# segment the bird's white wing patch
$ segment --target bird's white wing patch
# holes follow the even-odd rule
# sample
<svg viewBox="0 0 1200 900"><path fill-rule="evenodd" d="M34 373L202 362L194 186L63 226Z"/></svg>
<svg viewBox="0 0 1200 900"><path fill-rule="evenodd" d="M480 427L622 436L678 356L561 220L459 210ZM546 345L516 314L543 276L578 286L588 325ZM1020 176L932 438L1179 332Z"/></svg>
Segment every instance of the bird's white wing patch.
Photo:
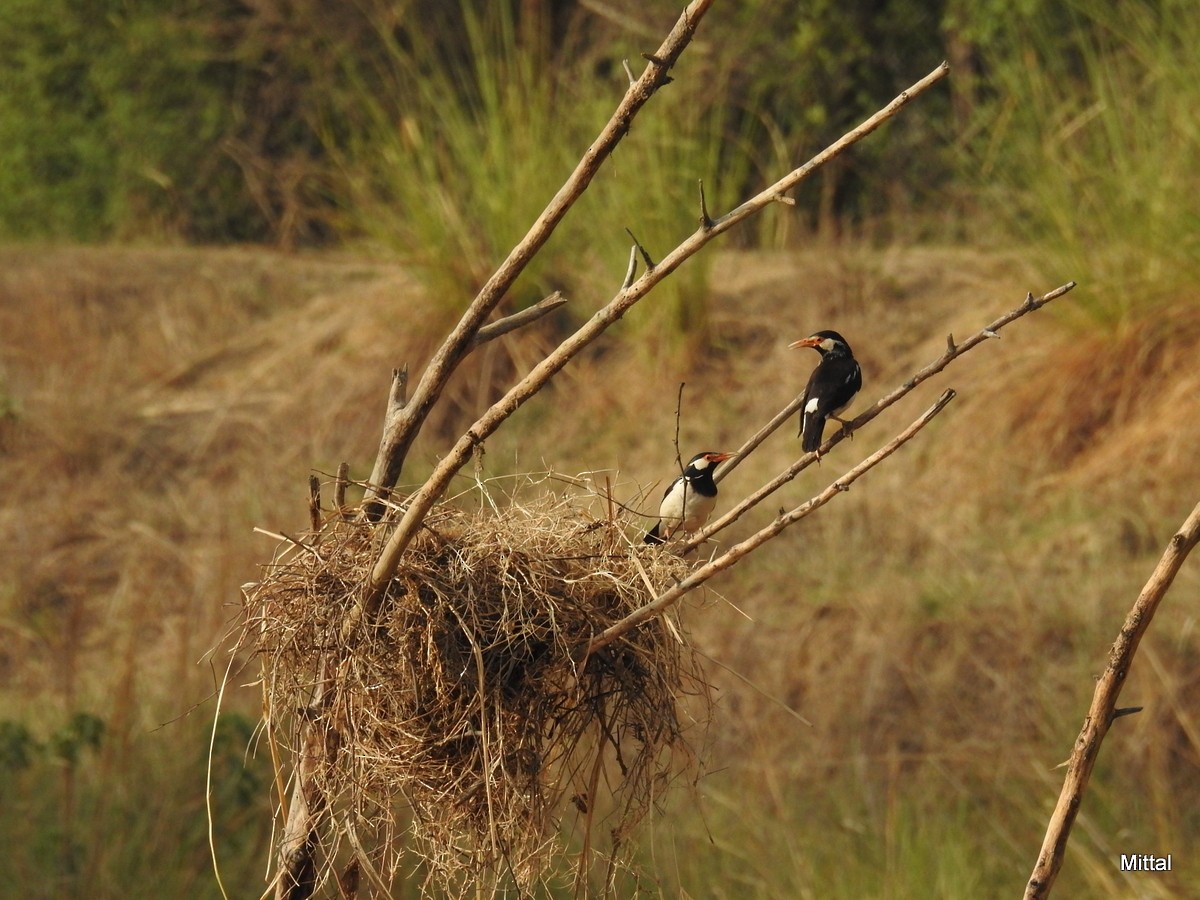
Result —
<svg viewBox="0 0 1200 900"><path fill-rule="evenodd" d="M819 403L818 398L815 396L810 398L804 408L804 413L812 413L816 411Z"/></svg>

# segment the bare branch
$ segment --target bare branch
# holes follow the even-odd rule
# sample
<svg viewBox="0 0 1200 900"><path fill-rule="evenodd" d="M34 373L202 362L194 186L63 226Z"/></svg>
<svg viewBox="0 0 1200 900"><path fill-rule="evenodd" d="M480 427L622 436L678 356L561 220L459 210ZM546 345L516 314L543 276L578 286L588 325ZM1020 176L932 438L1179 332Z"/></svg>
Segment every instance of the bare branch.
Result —
<svg viewBox="0 0 1200 900"><path fill-rule="evenodd" d="M315 825L326 810L326 799L317 784L316 772L333 753L334 748L328 745L336 740L335 736L314 727L306 727L303 731L287 817L279 849L279 867L275 883L275 900L306 900L313 895L316 884L315 852L320 839ZM328 701L322 669L312 702L307 711L315 719Z"/></svg>
<svg viewBox="0 0 1200 900"><path fill-rule="evenodd" d="M785 193L793 189L831 159L841 154L849 146L861 140L899 112L905 105L948 75L950 67L944 61L925 77L900 94L887 105L804 164L715 221L713 228L714 233L721 233L759 211L772 202L786 202ZM675 267L690 253L672 260ZM660 265L665 267L669 261L665 259Z"/></svg>
<svg viewBox="0 0 1200 900"><path fill-rule="evenodd" d="M573 358L681 264L716 236L764 208L778 192L791 188L900 111L912 99L946 76L948 67L943 64L817 156L716 222L712 229L695 231L652 270L621 291L546 357L475 422L442 459L426 481L408 500L405 511L376 562L360 603L346 618L344 629L355 628L364 615L373 616L385 588L397 568L400 558L427 513L471 455L472 447L489 436Z"/></svg>
<svg viewBox="0 0 1200 900"><path fill-rule="evenodd" d="M408 450L453 372L471 348L473 339L489 315L543 245L630 128L633 119L661 86L669 81L667 72L690 42L697 26L714 0L693 0L680 16L666 39L654 54L640 78L631 83L616 110L569 177L524 236L488 280L426 366L409 402L386 422L370 481L365 509L372 518L382 514L383 504L369 502L378 497L385 500L398 480Z"/></svg>
<svg viewBox="0 0 1200 900"><path fill-rule="evenodd" d="M583 655L585 657L606 646L645 621L660 614L685 595L718 573L729 568L761 545L850 488L851 484L896 451L913 437L954 399L955 391L947 390L934 404L898 435L830 485L819 494L800 506L780 515L770 524L731 548L720 556L701 567L656 598L611 626L591 641Z"/></svg>
<svg viewBox="0 0 1200 900"><path fill-rule="evenodd" d="M1070 291L1076 283L1071 281L1035 299L1030 293L1022 305L998 318L957 347L948 339L946 352L936 360L919 371L856 418L850 424L851 432L859 429L931 377L939 373L953 361L991 337L999 337L998 332L1007 325ZM844 428L831 435L817 452L805 454L774 479L741 501L727 512L687 539L681 546L682 552L690 551L738 519L745 513L792 479L841 441L846 433ZM714 476L714 481L721 481L772 433L797 413L803 401L802 393L788 404L766 425L745 442L734 457L722 466Z"/></svg>
<svg viewBox="0 0 1200 900"><path fill-rule="evenodd" d="M1110 651L1108 665L1097 683L1089 710L1082 729L1075 742L1063 787L1051 818L1035 867L1026 887L1025 900L1040 900L1047 897L1061 868L1071 827L1077 815L1102 742L1112 723L1119 714L1129 714L1139 708L1116 710L1116 704L1142 637L1148 628L1159 605L1191 550L1200 542L1200 504L1196 505L1177 533L1172 536L1164 553L1126 618L1125 622Z"/></svg>
<svg viewBox="0 0 1200 900"><path fill-rule="evenodd" d="M471 349L536 321L567 303L567 299L562 295L561 291L556 291L540 301L518 312L484 326L477 332L470 345Z"/></svg>

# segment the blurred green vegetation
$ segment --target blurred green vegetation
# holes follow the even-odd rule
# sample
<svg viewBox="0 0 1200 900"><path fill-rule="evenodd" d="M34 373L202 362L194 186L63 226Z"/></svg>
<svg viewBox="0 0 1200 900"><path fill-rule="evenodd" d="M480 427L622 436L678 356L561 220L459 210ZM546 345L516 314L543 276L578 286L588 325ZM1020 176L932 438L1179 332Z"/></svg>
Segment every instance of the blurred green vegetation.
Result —
<svg viewBox="0 0 1200 900"><path fill-rule="evenodd" d="M615 89L598 91L596 80L568 77L544 54L523 52L518 21L500 6L483 13L464 10L461 24L467 37L466 56L448 65L462 49L431 36L412 34L405 43L389 42L390 90L380 92L364 82L358 89L368 121L336 153L351 198L344 216L345 228L404 258L423 275L435 301L458 309L474 295L549 202L607 118L626 77L623 73L600 83ZM642 118L542 253L531 262L513 292L516 307L535 302L556 288L567 291L587 308L600 298L591 285L599 280L603 291L614 291L619 282L597 276L624 271L631 242L624 229L629 228L653 255L661 255L695 224L698 211L697 180L721 172L706 188L711 204L732 203L737 178L725 179L718 136L725 132L725 110L718 105L692 103L685 93L666 91L656 115ZM698 259L663 286L653 316L672 320L664 334L703 333L702 282L707 261Z"/></svg>
<svg viewBox="0 0 1200 900"><path fill-rule="evenodd" d="M994 212L1002 240L1018 240L1030 246L1035 262L1085 278L1090 289L1085 303L1073 306L1091 323L1110 330L1128 321L1130 313L1158 311L1165 304L1192 299L1191 287L1200 275L1200 122L1187 112L1200 104L1200 7L1185 0L1148 0L1117 4L1076 2L1032 7L995 35L984 57L991 76L981 107L979 134L968 146L978 166L979 197Z"/></svg>
<svg viewBox="0 0 1200 900"><path fill-rule="evenodd" d="M640 53L652 51L679 11L675 2L591 4L549 1L445 4L424 0L204 4L185 0L110 0L81 7L61 1L12 0L0 13L0 71L7 86L0 109L5 196L0 203L0 226L9 236L140 237L178 236L200 241L273 240L288 244L345 238L364 226L360 187L385 179L398 198L419 188L403 181L428 178L452 193L466 192L485 207L516 198L501 207L507 232L524 227L521 214L557 189L557 178L594 136L624 89L623 59L641 68ZM695 183L683 159L705 159L708 179L737 191L778 171L781 160L814 150L933 66L944 55L938 3L814 3L797 12L756 0L711 13L660 114L670 122L670 150L629 162L639 177ZM834 227L839 219L878 212L915 189L884 184L895 167L920 165L922 192L949 173L946 159L925 144L939 115L936 102L921 127L900 126L887 148L868 149L836 167L813 193L804 217ZM479 228L491 225L488 208L426 210L422 215L483 213ZM463 156L469 142L482 140L497 153ZM539 176L532 194L524 189L531 171ZM346 171L347 153L360 165Z"/></svg>
<svg viewBox="0 0 1200 900"><path fill-rule="evenodd" d="M0 233L10 238L271 241L287 246L368 240L418 264L447 305L459 306L519 238L603 123L626 86L622 62L653 49L680 7L669 0L532 0L446 4L425 0L281 0L252 4L187 0L109 0L80 6L60 0L9 0L0 17ZM612 282L625 269L628 226L652 252L665 252L695 221L697 180L704 179L715 211L817 151L944 58L953 65L950 87L931 95L799 189L797 210L766 216L734 240L783 247L802 234L863 234L881 239L965 239L1036 244L1039 262L1087 275L1104 293L1089 310L1092 320L1111 325L1144 301L1172 299L1197 273L1198 128L1184 111L1196 107L1200 8L1186 0L984 2L818 2L795 7L745 0L712 10L669 87L657 97L601 179L516 292L523 303L554 289ZM658 307L670 320L703 330L703 291L702 268Z"/></svg>
<svg viewBox="0 0 1200 900"><path fill-rule="evenodd" d="M211 794L208 800L222 824L213 841L221 867L237 872L239 886L251 883L268 847L262 823L270 818L267 765L246 753L255 724L247 717L231 711L219 720L215 736L210 734L211 723L203 720L172 724L148 733L105 738L105 721L89 713L74 713L62 723L0 720L0 792L4 796L5 815L0 817L0 841L17 851L0 854L0 896L23 899L138 896L181 897L221 897L212 872L205 797L201 789L209 770L209 744L212 737ZM43 740L35 736L42 728L48 732Z"/></svg>

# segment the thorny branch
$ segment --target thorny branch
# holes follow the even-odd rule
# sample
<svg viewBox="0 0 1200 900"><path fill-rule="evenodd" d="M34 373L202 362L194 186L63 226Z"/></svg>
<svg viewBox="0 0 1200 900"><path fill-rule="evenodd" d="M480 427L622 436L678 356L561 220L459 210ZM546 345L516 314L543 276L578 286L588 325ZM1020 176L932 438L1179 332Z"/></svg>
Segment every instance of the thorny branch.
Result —
<svg viewBox="0 0 1200 900"><path fill-rule="evenodd" d="M1158 607L1186 558L1200 540L1200 504L1196 505L1177 533L1172 536L1163 555L1130 611L1110 651L1108 665L1097 683L1091 705L1081 731L1074 744L1062 790L1051 818L1035 867L1026 887L1025 900L1045 900L1061 868L1071 828L1077 815L1103 740L1115 718L1130 711L1116 709L1116 704L1142 637L1147 630Z"/></svg>

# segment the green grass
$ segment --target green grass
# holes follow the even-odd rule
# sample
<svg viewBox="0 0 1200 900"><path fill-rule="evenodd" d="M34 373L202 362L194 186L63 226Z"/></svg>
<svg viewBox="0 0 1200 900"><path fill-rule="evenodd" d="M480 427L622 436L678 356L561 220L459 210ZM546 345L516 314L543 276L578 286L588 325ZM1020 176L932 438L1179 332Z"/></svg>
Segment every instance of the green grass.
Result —
<svg viewBox="0 0 1200 900"><path fill-rule="evenodd" d="M384 90L364 82L357 87L371 124L339 149L351 197L347 225L372 243L387 248L423 275L435 303L461 310L553 197L618 104L628 84L619 66L597 78L594 57L553 63L521 43L509 14L493 7L486 12L465 10L467 61L446 57L446 48L415 33L408 45L393 44ZM703 178L713 214L729 206L749 163L722 150L722 85L709 85L706 100L671 84L656 95L583 196L512 290L508 306L520 309L558 288L568 292L572 314L580 319L619 290L632 244L628 228L656 260L697 227L699 211L697 182ZM629 320L666 338L704 337L708 262L693 260Z"/></svg>
<svg viewBox="0 0 1200 900"><path fill-rule="evenodd" d="M51 729L43 740L32 734L21 766L8 754L0 765L0 783L5 799L5 815L0 818L0 840L11 850L0 857L0 896L20 899L142 896L215 898L221 895L211 871L205 793L210 724L201 717L153 729L144 725L125 733L91 732L95 738L84 740L77 732L80 721L104 725L100 718L77 715ZM252 891L268 853L269 771L262 760L247 756L253 722L235 712L221 721L214 750L212 806L219 823L215 835L218 858L238 897Z"/></svg>
<svg viewBox="0 0 1200 900"><path fill-rule="evenodd" d="M984 51L994 93L974 148L985 197L990 197L989 212L1008 233L1026 240L1040 269L1051 277L1076 278L1086 287L1086 299L1071 306L1084 314L1082 322L1108 331L1181 301L1193 303L1191 288L1200 273L1200 125L1183 111L1200 105L1200 63L1194 50L1200 40L1200 7L1182 0L1112 4L1078 2L1016 17Z"/></svg>
<svg viewBox="0 0 1200 900"><path fill-rule="evenodd" d="M1019 894L1030 873L1061 772L1030 756L1020 771L989 779L982 760L900 762L901 755L856 761L852 750L843 770L823 779L819 788L803 762L765 772L738 767L708 777L696 797L679 798L653 829L653 848L642 853L643 883L656 883L662 896L717 898L948 898L1001 898ZM1121 775L1119 764L1102 763L1087 808L1076 829L1055 895L1083 898L1127 897L1132 890L1149 897L1190 896L1200 876L1179 838L1156 831L1151 818L1129 813L1137 805L1138 782ZM1174 872L1166 877L1119 873L1119 856L1145 847L1173 852Z"/></svg>

